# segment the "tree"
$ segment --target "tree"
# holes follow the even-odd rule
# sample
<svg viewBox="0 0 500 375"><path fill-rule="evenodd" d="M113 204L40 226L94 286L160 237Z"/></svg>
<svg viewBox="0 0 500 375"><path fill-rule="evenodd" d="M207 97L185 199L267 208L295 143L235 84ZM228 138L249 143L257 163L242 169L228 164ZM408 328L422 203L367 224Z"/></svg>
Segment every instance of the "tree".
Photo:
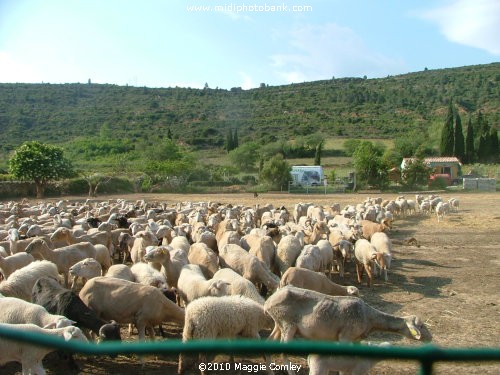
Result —
<svg viewBox="0 0 500 375"><path fill-rule="evenodd" d="M356 149L353 155L353 160L357 175L361 184L363 183L381 188L382 188L388 185L388 166L382 161L382 155L384 150L379 147L377 147L368 141L362 141Z"/></svg>
<svg viewBox="0 0 500 375"><path fill-rule="evenodd" d="M26 142L17 148L9 161L9 168L10 172L14 177L24 181L34 181L36 188L36 198L43 198L45 189L48 183L73 176L74 172L71 162L63 156L63 148L35 141Z"/></svg>
<svg viewBox="0 0 500 375"><path fill-rule="evenodd" d="M497 162L499 154L498 133L497 129L493 126L490 131L490 147L492 159L493 162Z"/></svg>
<svg viewBox="0 0 500 375"><path fill-rule="evenodd" d="M474 141L474 131L472 123L471 117L469 117L467 128L465 144L465 159L464 163L473 163L475 158Z"/></svg>
<svg viewBox="0 0 500 375"><path fill-rule="evenodd" d="M323 144L323 141L322 141L317 144L314 159L314 165L319 166L321 165L321 156Z"/></svg>
<svg viewBox="0 0 500 375"><path fill-rule="evenodd" d="M459 113L456 113L455 119L454 136L454 146L453 155L457 157L460 161L464 161L465 155L465 149L463 131L462 127L461 120Z"/></svg>
<svg viewBox="0 0 500 375"><path fill-rule="evenodd" d="M440 151L441 156L449 156L453 155L454 147L454 112L453 107L451 99L448 111L445 122L443 126L441 134Z"/></svg>
<svg viewBox="0 0 500 375"><path fill-rule="evenodd" d="M433 170L425 164L423 158L413 158L408 162L404 168L401 173L403 184L409 187L414 187L418 185L426 185Z"/></svg>
<svg viewBox="0 0 500 375"><path fill-rule="evenodd" d="M260 146L253 142L248 142L229 152L228 156L231 162L237 167L241 170L249 170L254 168L255 164L259 158L259 154L258 151Z"/></svg>
<svg viewBox="0 0 500 375"><path fill-rule="evenodd" d="M108 176L98 173L83 173L83 177L87 182L89 189L88 196L91 197L96 197L97 195L97 191L100 186L107 183L111 180L112 176Z"/></svg>
<svg viewBox="0 0 500 375"><path fill-rule="evenodd" d="M234 141L231 128L228 128L228 131L226 137L226 151L229 152L235 148L234 145Z"/></svg>
<svg viewBox="0 0 500 375"><path fill-rule="evenodd" d="M260 174L260 179L264 182L269 184L273 188L282 188L283 186L287 186L288 182L292 179L290 172L291 171L291 167L288 162L284 159L282 154L277 154L270 159L264 163L264 165Z"/></svg>
<svg viewBox="0 0 500 375"><path fill-rule="evenodd" d="M232 144L234 150L235 148L239 147L239 143L237 129L235 129L234 132L232 139Z"/></svg>
<svg viewBox="0 0 500 375"><path fill-rule="evenodd" d="M480 162L485 162L489 160L491 156L491 148L490 127L488 121L484 117L480 111L478 114L476 128L479 129L479 140L477 150L477 157Z"/></svg>

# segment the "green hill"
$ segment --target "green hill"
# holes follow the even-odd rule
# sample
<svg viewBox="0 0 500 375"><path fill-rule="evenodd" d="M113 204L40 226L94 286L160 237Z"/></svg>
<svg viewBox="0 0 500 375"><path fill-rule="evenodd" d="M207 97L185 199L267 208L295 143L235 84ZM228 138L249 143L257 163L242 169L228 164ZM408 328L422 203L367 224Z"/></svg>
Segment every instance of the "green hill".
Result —
<svg viewBox="0 0 500 375"><path fill-rule="evenodd" d="M338 137L391 138L412 130L424 130L436 121L442 122L450 97L454 100L462 113L472 113L481 109L491 124L499 124L500 92L500 63L425 71L377 79L343 78L279 86L268 86L262 83L260 88L245 90L238 88L230 89L153 88L95 84L0 84L0 153L5 154L26 140L37 140L67 146L74 142L103 134L116 141L115 147L133 148L136 142L150 142L167 136L169 129L174 138L196 148L221 147L224 143L228 128L237 129L240 143L250 140L263 143L319 132L326 137Z"/></svg>

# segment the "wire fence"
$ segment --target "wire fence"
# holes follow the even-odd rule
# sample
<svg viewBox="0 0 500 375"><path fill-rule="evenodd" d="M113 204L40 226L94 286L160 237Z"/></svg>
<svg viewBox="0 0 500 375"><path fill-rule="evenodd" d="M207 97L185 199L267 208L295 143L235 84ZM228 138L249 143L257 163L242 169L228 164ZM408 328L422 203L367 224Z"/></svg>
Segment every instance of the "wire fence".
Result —
<svg viewBox="0 0 500 375"><path fill-rule="evenodd" d="M37 333L26 332L8 327L0 327L0 337L6 338L46 347L89 355L102 355L135 354L139 355L152 354L194 354L198 353L217 354L223 353L228 354L278 354L282 353L305 356L309 354L355 356L370 358L405 360L412 360L420 362L420 368L419 375L428 375L432 374L433 365L437 362L478 362L489 361L500 362L500 348L442 348L432 344L426 344L419 347L381 347L350 343L296 340L286 343L281 343L276 341L252 340L196 340L185 342L178 340L167 340L163 341L126 343L122 342L107 342L98 344L75 341L65 341L60 338Z"/></svg>

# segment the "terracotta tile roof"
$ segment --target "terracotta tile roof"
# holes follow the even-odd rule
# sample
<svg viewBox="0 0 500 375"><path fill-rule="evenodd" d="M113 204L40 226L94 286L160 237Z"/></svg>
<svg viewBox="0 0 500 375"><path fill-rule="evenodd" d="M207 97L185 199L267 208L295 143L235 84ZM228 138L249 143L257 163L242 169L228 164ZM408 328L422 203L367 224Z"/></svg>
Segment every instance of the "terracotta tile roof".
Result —
<svg viewBox="0 0 500 375"><path fill-rule="evenodd" d="M439 164L444 163L458 163L459 165L463 165L462 164L457 157L425 157L424 160L425 164L429 165L439 163ZM405 169L405 167L410 161L414 159L415 158L403 158L401 165L401 168Z"/></svg>

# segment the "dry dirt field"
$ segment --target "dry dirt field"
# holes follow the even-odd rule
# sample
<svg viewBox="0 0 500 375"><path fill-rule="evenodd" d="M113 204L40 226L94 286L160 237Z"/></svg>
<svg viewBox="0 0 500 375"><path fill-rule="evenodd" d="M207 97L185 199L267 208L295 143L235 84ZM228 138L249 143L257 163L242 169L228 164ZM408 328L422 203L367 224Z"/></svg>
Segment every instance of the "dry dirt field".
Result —
<svg viewBox="0 0 500 375"><path fill-rule="evenodd" d="M500 194L452 194L460 199L459 213L453 213L438 224L436 216L426 217L418 215L396 220L389 236L395 240L416 239L417 245L396 245L388 283L377 279L372 287L360 286L361 297L372 305L388 313L399 315L415 314L421 317L427 324L433 336L433 343L443 347L487 347L500 346L500 257ZM255 198L249 194L213 195L165 195L126 196L128 200L143 198L147 200L174 203L181 201L211 201L250 205L271 203L275 205L284 205L291 210L296 202L313 202L324 205L338 202L342 205L359 203L366 198L367 194L331 195L315 196L280 194L262 194ZM120 356L116 359L76 356L81 368L81 375L176 374L177 358L170 356L149 356L143 369L134 358ZM443 363L435 365L435 374L500 374L500 357L497 363ZM411 362L382 361L369 374L418 374L418 364ZM44 363L48 374L71 374L66 366L61 364L53 353L47 357ZM396 345L420 345L397 335L375 334L370 338L375 341L390 340ZM0 368L0 374L20 374L20 366L15 363ZM355 271L352 266L346 276L345 284L357 285L354 275ZM298 374L307 374L305 358L294 358L293 362L304 365ZM260 358L246 359L236 357L236 362L255 363L261 362ZM175 337L181 332L178 328L170 327L169 336ZM394 199L395 195L383 195L384 198ZM443 194L443 198L450 198L450 194Z"/></svg>

